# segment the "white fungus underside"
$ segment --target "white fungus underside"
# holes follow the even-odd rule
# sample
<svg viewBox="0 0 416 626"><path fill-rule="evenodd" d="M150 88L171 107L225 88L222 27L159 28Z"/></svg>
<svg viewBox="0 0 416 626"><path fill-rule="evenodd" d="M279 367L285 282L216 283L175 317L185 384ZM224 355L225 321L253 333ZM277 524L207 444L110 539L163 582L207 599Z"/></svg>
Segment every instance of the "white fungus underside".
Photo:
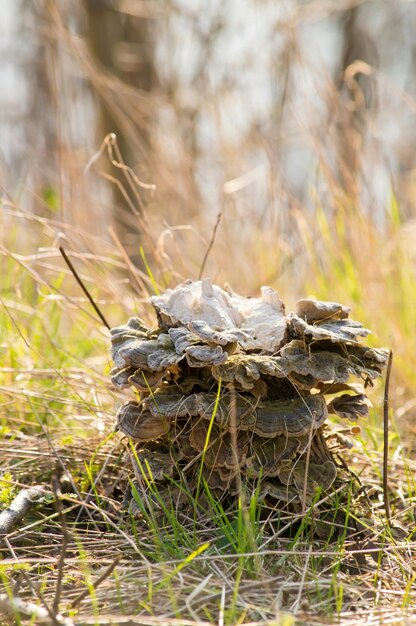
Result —
<svg viewBox="0 0 416 626"><path fill-rule="evenodd" d="M201 281L192 281L181 284L173 290L168 290L160 296L152 296L151 302L167 326L172 327L180 325L187 326L195 322L204 321L213 333L226 331L232 341L237 341L245 350L259 349L271 352L278 350L284 342L287 325L284 306L277 293L271 287L262 287L261 298L249 298L240 296L230 291L226 291L211 283L208 278Z"/></svg>

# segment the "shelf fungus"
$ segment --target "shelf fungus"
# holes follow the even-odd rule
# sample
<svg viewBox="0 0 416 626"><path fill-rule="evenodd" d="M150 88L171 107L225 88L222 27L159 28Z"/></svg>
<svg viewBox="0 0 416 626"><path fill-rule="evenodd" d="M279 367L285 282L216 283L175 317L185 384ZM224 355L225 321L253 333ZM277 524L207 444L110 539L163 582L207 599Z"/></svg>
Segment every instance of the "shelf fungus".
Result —
<svg viewBox="0 0 416 626"><path fill-rule="evenodd" d="M150 299L157 315L157 329L148 329L139 318L132 318L111 331L113 368L112 383L119 389L133 388L136 398L122 406L117 413L117 427L130 441L132 479L140 489L149 490L152 484L160 485L160 493L175 490L182 484L200 494L201 481L220 497L237 495L242 484L260 485L260 494L278 506L297 506L312 501L318 490L328 490L338 478L340 464L335 457L351 445L349 435L359 431L359 426L342 425L342 419L355 422L368 414L371 404L366 395L366 387L382 374L388 360L388 350L367 347L361 342L371 333L362 324L349 318L350 308L341 304L306 298L297 303L296 312L286 313L284 304L273 289L263 286L260 298L243 297L206 280L189 281ZM337 416L333 426L328 419L329 415Z"/></svg>

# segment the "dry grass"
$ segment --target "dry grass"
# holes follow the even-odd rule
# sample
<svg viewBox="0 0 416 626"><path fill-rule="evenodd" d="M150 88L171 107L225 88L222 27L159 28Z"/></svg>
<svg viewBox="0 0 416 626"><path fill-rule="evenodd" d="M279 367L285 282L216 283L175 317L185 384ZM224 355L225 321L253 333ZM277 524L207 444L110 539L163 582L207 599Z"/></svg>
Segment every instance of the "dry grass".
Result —
<svg viewBox="0 0 416 626"><path fill-rule="evenodd" d="M98 450L91 440L81 447L63 447L58 440L46 441L33 436L24 436L1 445L3 469L13 471L15 488L27 480L30 467L31 478L46 485L58 458L81 491L81 497L71 494L63 497L59 516L52 504L43 507L25 521L25 525L9 534L3 551L2 578L6 588L19 581L19 596L32 601L41 591L42 601L51 607L56 597L59 579L63 581L60 599L60 609L72 615L74 624L97 623L124 623L129 615L129 623L175 623L173 619L215 623L223 617L226 623L310 623L332 622L334 615L342 622L362 623L365 619L383 615L394 623L397 615L405 616L413 607L410 585L414 577L414 542L403 533L392 538L383 523L375 496L372 514L367 520L372 532L351 532L341 540L311 539L310 516L301 517L279 516L276 511L267 511L257 528L256 544L253 551L237 554L227 542L219 541L219 528L207 517L199 520L196 543L210 542L209 548L202 554L191 559L187 548L180 546L174 528L160 521L157 527L131 520L120 508L123 468L120 462L120 445L108 442ZM400 502L398 495L403 489L404 475L416 471L414 465L396 461L391 486L394 495L394 527L409 526L409 499ZM355 461L362 471L369 492L380 493L380 484L374 475L373 462L381 462L380 457L369 460L361 454ZM81 468L90 463L94 457L94 490L87 489ZM190 538L195 532L192 518L179 513L179 521ZM24 450L23 462L16 464L19 449ZM98 586L93 585L108 573Z"/></svg>
<svg viewBox="0 0 416 626"><path fill-rule="evenodd" d="M376 406L349 462L359 474L363 489L354 480L342 493L330 495L328 510L345 512L340 529L327 517L327 539L315 534L313 509L296 518L268 509L247 494L247 506L258 513L248 518L241 508L225 504L216 519L202 513L195 528L194 515L168 507L164 517L153 516L134 522L121 507L127 480L125 442L112 432L115 407L122 398L108 384L108 335L56 251L56 236L63 225L23 214L7 203L3 217L18 230L19 220L29 221L37 241L44 240L45 248L29 255L2 248L2 275L8 279L2 293L2 440L0 453L4 504L21 486L37 483L49 489L60 480L62 510L51 502L44 504L9 535L3 547L2 582L6 591L51 607L56 603L77 624L225 623L330 623L335 619L360 624L367 620L399 621L415 606L412 591L414 576L414 463L404 455L412 444L408 438L405 447L395 427L391 434L390 481L393 527L390 531L384 520L381 481L382 454L381 387L372 392ZM378 330L379 337L392 331L399 346L393 391L394 406L405 413L397 399L408 396L413 374L401 366L413 344L402 345L405 329L399 321L385 329L386 319L377 313L384 292L374 289L374 275L382 272L375 259L353 275L356 283L344 273L346 289L333 278L323 281L329 269L341 275L348 256L333 239L327 240L323 222L320 235L325 244L318 257L309 249L309 275L304 277L305 285L315 285L315 295L355 302L360 316ZM93 252L97 238L82 234L92 250L70 255L109 322L117 324L133 312L152 317L143 297L152 291L152 280L133 266L109 243L102 242L99 255ZM373 286L371 305L352 295L367 283ZM164 269L149 257L156 283L164 287ZM390 258L393 272L405 272L405 267L395 259L402 242L400 238ZM401 286L389 295L387 305L394 308ZM367 225L366 246L372 246L371 225ZM67 238L78 241L79 233L70 228ZM376 247L364 250L361 240L361 254L375 254ZM215 249L212 261L221 266L219 251ZM354 517L361 514L358 528Z"/></svg>

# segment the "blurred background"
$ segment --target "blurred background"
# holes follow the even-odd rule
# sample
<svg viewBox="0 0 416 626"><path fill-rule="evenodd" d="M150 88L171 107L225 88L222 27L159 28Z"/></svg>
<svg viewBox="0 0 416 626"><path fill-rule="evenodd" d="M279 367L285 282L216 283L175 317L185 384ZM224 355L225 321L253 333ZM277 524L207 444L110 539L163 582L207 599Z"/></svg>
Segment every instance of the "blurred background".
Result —
<svg viewBox="0 0 416 626"><path fill-rule="evenodd" d="M141 180L157 185L157 194L140 193L154 215L173 223L188 221L204 212L212 218L230 202L241 218L273 222L282 234L291 230L294 209L313 211L319 202L330 213L337 212L333 183L379 225L383 226L393 192L405 217L413 217L416 206L415 110L416 8L414 1L311 0L306 2L258 0L196 2L191 0L1 0L1 174L4 187L30 210L39 210L39 200L56 195L63 217L73 222L99 216L103 232L113 219L131 229L131 220L123 215L124 203L111 182L97 175L104 165L84 171L106 135L114 132L123 158ZM137 241L126 239L133 254ZM107 166L107 174L118 175Z"/></svg>
<svg viewBox="0 0 416 626"><path fill-rule="evenodd" d="M210 0L0 0L0 134L0 179L2 199L2 249L24 257L30 271L50 285L55 264L65 273L56 245L60 242L77 258L103 306L119 303L127 309L153 291L203 274L242 293L255 295L262 283L272 285L291 306L299 296L308 294L352 304L354 316L374 328L374 342L394 346L398 371L394 392L406 414L415 412L413 358L416 347L415 218L416 208L416 4L408 0ZM5 297L16 287L9 284L1 291ZM72 278L65 277L66 294Z"/></svg>

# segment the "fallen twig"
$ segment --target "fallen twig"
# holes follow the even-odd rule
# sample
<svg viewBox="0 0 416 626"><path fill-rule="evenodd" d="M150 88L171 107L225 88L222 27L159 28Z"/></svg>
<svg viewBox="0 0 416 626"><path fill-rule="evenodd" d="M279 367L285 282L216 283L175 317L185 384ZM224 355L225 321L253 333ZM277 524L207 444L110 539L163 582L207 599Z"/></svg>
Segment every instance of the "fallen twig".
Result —
<svg viewBox="0 0 416 626"><path fill-rule="evenodd" d="M46 491L40 487L34 486L21 490L18 494L7 508L0 513L0 535L7 534L12 531L14 527L18 525L26 515L34 504L40 501L46 496L52 495L50 492Z"/></svg>
<svg viewBox="0 0 416 626"><path fill-rule="evenodd" d="M116 557L109 567L107 567L103 573L92 583L92 587L95 589L105 580L109 577L121 559L121 555ZM87 588L74 599L71 603L71 608L75 607L85 598L90 594L90 588Z"/></svg>
<svg viewBox="0 0 416 626"><path fill-rule="evenodd" d="M32 602L24 600L15 596L10 597L6 594L0 594L0 613L11 618L15 618L17 613L28 617L36 618L35 623L47 625L52 624L62 626L74 626L74 622L70 618L66 618L59 614L54 615L53 620L46 609Z"/></svg>
<svg viewBox="0 0 416 626"><path fill-rule="evenodd" d="M64 568L67 549L70 540L70 536L67 528L66 519L63 509L61 498L62 494L60 488L58 479L54 485L55 497L55 507L59 515L62 531L62 543L59 560L57 568L58 573L55 592L55 596L53 604L53 610L56 615L59 611L59 607L62 590L64 573Z"/></svg>
<svg viewBox="0 0 416 626"><path fill-rule="evenodd" d="M21 575L34 595L38 597L43 606L43 608L30 602L25 601L18 597L15 590L10 594L3 598L3 610L8 610L16 616L17 611L27 615L27 611L31 611L30 615L35 616L44 623L51 624L54 626L73 626L71 621L67 621L58 613L53 611L48 605L39 587L34 585L26 571L22 570ZM18 562L17 556L6 535L4 541L15 561ZM6 603L8 598L9 604Z"/></svg>

